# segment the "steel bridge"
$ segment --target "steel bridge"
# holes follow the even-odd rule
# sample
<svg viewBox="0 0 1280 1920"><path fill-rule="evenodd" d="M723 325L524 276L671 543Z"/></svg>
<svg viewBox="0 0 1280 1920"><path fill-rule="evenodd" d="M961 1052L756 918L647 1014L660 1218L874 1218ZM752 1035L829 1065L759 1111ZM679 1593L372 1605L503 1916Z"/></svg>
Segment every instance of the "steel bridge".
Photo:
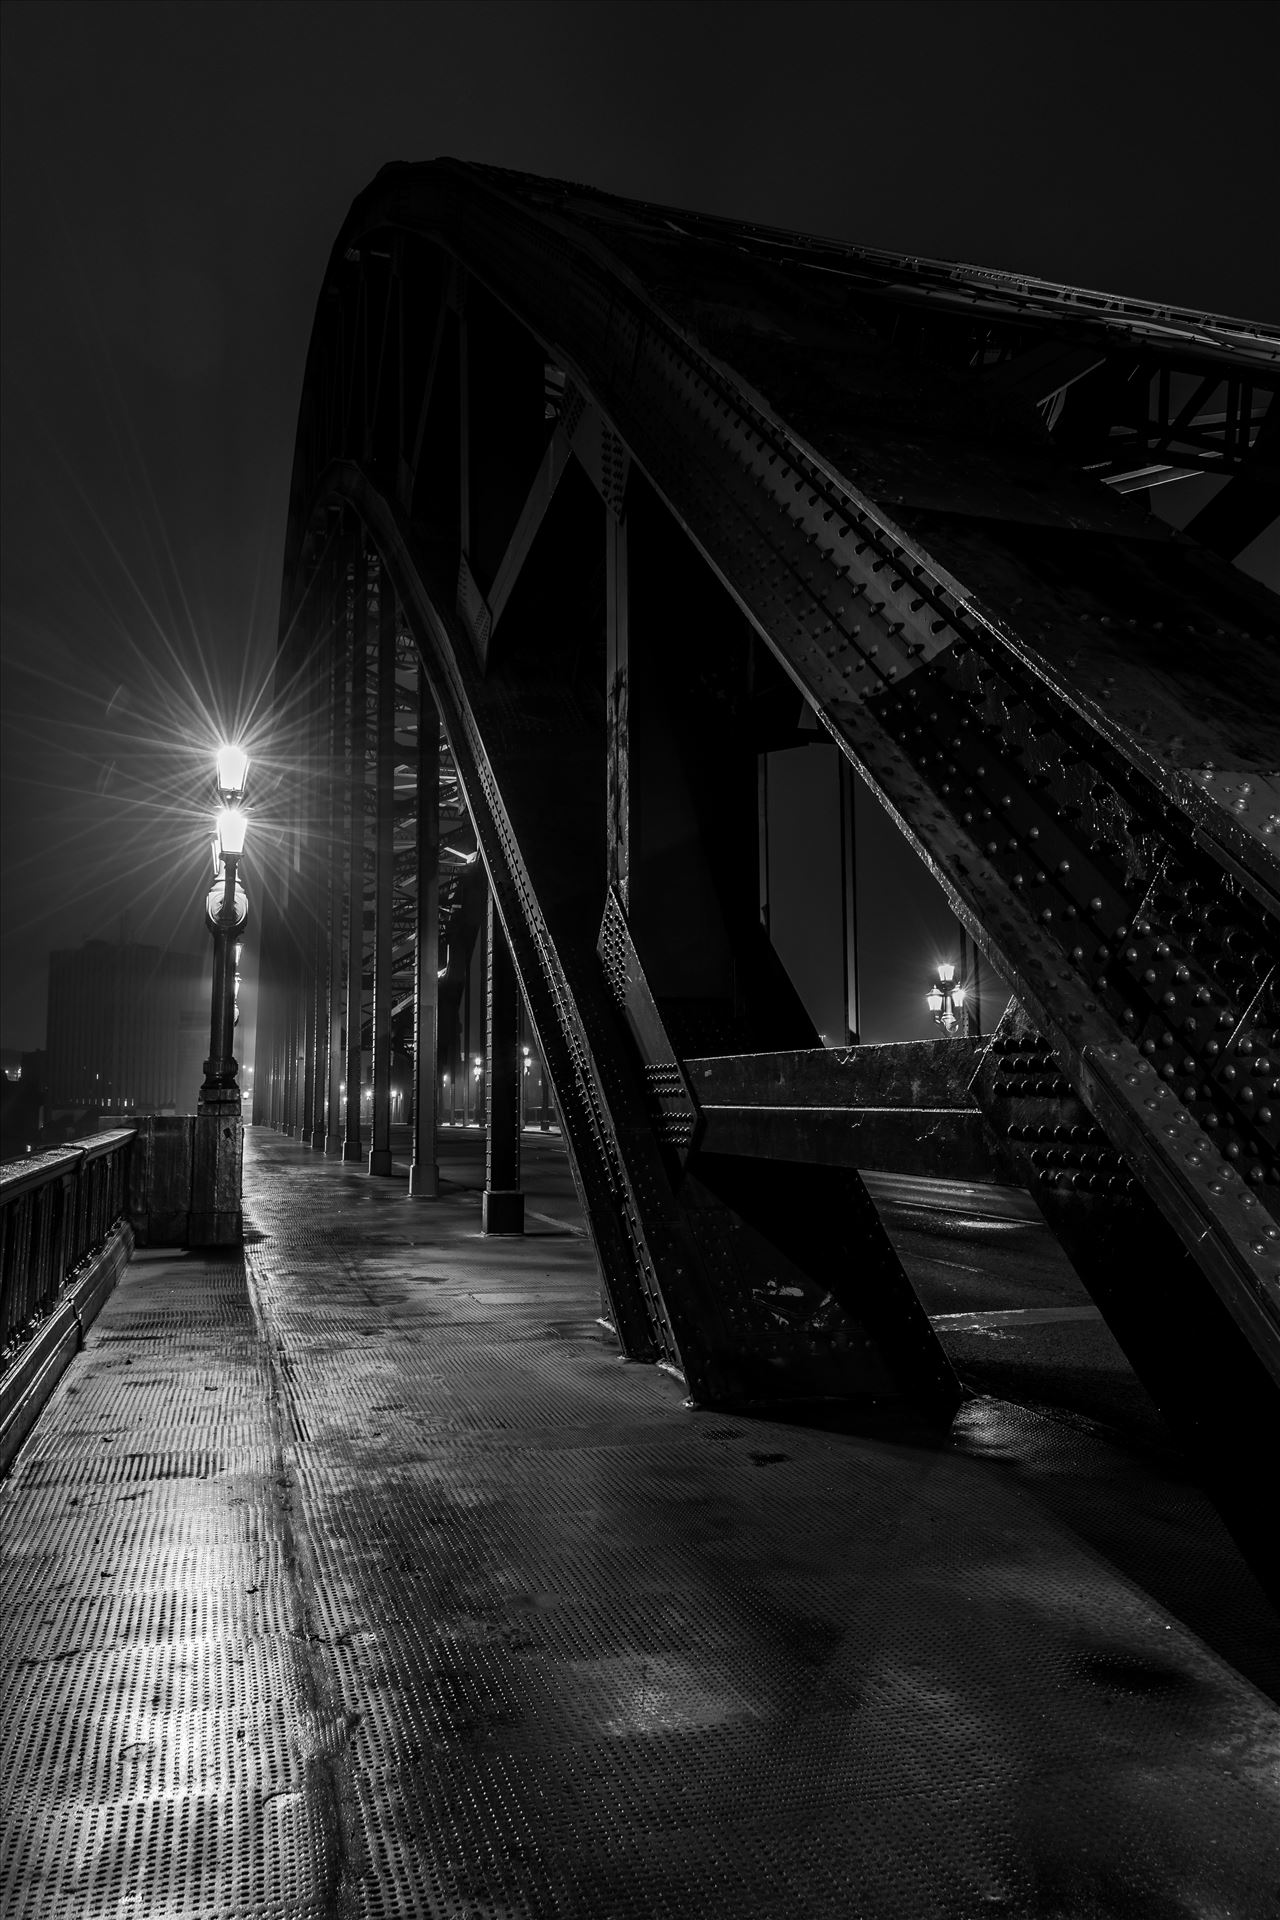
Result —
<svg viewBox="0 0 1280 1920"><path fill-rule="evenodd" d="M582 187L446 160L386 167L353 207L330 257L307 363L290 500L276 704L297 767L263 934L255 1120L381 1175L390 1173L392 1046L414 1057L412 1191L435 1193L437 1103L471 947L487 939L485 1228L520 1229L518 1011L523 1000L549 1074L603 1282L605 1313L626 1355L675 1369L698 1405L786 1409L833 1402L880 1420L948 1422L960 1389L857 1169L935 1167L940 1143L1030 1193L1257 1568L1271 1545L1255 1478L1280 1426L1280 883L1280 602L1231 562L1280 511L1280 332L1258 325L623 200ZM760 761L817 724L937 879L970 939L1015 996L993 1037L930 1044L824 1047L760 920ZM1223 483L1180 534L1150 512L1150 489L1207 474Z"/></svg>

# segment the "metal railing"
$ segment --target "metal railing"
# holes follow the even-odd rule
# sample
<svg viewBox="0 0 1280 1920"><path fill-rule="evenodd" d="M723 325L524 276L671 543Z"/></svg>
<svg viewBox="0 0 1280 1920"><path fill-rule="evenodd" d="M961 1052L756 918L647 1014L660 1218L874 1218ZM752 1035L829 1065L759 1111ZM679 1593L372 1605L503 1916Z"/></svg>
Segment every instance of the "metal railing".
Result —
<svg viewBox="0 0 1280 1920"><path fill-rule="evenodd" d="M81 1143L0 1164L0 1372L13 1357L28 1330L54 1310L70 1276L106 1239L128 1210L128 1160L136 1129L130 1128L97 1135Z"/></svg>

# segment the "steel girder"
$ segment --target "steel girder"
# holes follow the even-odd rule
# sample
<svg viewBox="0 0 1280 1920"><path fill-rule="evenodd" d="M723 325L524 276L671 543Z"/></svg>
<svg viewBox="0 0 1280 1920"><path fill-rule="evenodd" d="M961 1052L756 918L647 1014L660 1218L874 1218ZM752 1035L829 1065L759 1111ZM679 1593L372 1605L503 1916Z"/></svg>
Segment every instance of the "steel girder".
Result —
<svg viewBox="0 0 1280 1920"><path fill-rule="evenodd" d="M570 467L588 473L612 527L624 522L640 475L941 882L981 951L1014 987L1029 1025L1006 1043L1048 1063L1117 1159L1129 1273L1095 1277L1148 1379L1141 1323L1161 1291L1141 1252L1175 1266L1219 1367L1237 1376L1260 1433L1280 1379L1280 1017L1276 971L1280 740L1275 597L1087 475L1101 446L1123 440L1109 464L1190 453L1265 489L1280 346L1275 331L649 209L553 183L445 162L386 169L354 206L334 251L309 358L290 508L285 617L310 574L316 517L335 502L356 510L392 573L427 668L558 1097L625 1345L679 1359L700 1394L759 1390L769 1368L733 1365L753 1340L707 1263L706 1218L743 1218L735 1179L711 1195L684 1058L627 923L626 873L613 848L597 880L602 959L594 966L527 870L528 772L508 750L512 699L488 661ZM529 366L490 361L496 395L468 438L466 288L478 288L545 364L545 431L513 426L510 461L495 453L494 423ZM879 1332L916 1350L916 1385L946 1399L947 1378L880 1247L875 1255L892 1308ZM495 466L488 531L470 525L468 463ZM601 803L622 809L613 716ZM994 1067L973 1091L997 1117L1009 1092ZM842 1195L864 1250L877 1233L851 1186ZM1070 1195L1084 1170L1061 1163L1049 1187ZM1099 1233L1076 1235L1078 1265L1091 1269Z"/></svg>
<svg viewBox="0 0 1280 1920"><path fill-rule="evenodd" d="M527 772L502 754L507 700L481 673L461 618L431 597L412 523L356 463L334 465L322 477L316 496L349 503L382 557L420 644L501 920L555 1091L576 1178L606 1280L606 1305L627 1354L662 1361L680 1370L696 1397L710 1401L833 1398L848 1389L868 1404L898 1404L936 1416L956 1402L954 1379L855 1173L835 1172L826 1185L843 1203L828 1219L795 1223L794 1238L821 1244L760 1254L761 1231L745 1206L729 1206L688 1177L678 1188L646 1091L643 1065L628 1047L591 939L566 939L563 904L549 915L525 855L541 826L518 789ZM802 1297L803 1310L783 1311L791 1296ZM742 1245L724 1240L728 1220ZM752 1300L753 1281L766 1293L763 1301Z"/></svg>

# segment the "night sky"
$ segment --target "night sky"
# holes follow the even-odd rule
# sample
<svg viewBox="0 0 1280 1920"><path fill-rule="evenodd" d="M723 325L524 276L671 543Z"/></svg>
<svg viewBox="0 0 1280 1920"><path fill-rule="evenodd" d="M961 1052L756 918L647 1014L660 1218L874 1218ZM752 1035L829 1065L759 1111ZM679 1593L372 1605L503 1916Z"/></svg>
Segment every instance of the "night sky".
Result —
<svg viewBox="0 0 1280 1920"><path fill-rule="evenodd" d="M1053 3L764 4L446 3L412 4L76 4L7 0L3 8L3 1045L43 1042L46 952L93 935L204 945L199 905L208 877L208 778L215 735L252 722L275 642L284 514L303 361L326 257L350 202L384 162L447 155L587 181L619 193L1269 320L1280 320L1274 217L1280 153L1265 96L1280 63L1280 9L1269 4Z"/></svg>

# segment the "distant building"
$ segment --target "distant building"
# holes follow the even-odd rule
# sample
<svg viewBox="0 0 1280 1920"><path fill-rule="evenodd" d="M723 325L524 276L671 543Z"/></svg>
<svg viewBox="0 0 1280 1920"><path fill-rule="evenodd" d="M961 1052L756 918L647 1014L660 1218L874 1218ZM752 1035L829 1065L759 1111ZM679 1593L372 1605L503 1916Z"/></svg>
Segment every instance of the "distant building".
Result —
<svg viewBox="0 0 1280 1920"><path fill-rule="evenodd" d="M39 1141L44 1118L46 1055L44 1050L25 1052L6 1048L3 1052L3 1076L0 1080L0 1159L21 1156Z"/></svg>
<svg viewBox="0 0 1280 1920"><path fill-rule="evenodd" d="M208 990L202 957L138 944L115 945L95 939L76 949L50 954L47 1046L48 1078L47 1115L55 1123L72 1115L194 1112L208 1040Z"/></svg>

